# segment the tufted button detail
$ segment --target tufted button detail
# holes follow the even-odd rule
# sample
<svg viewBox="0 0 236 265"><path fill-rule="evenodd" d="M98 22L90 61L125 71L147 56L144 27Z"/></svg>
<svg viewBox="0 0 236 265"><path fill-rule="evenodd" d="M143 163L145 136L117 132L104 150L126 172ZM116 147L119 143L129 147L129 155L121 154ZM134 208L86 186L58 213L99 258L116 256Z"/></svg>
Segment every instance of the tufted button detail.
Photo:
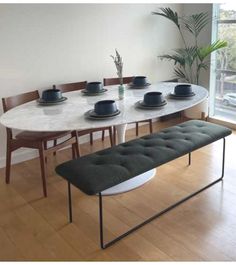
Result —
<svg viewBox="0 0 236 265"><path fill-rule="evenodd" d="M213 124L207 123L200 121L190 121L180 125L171 127L160 132L140 138L100 151L96 153L81 157L77 159L65 162L57 167L57 173L69 180L76 186L89 195L95 194L140 174L148 170L161 165L165 163L197 149L201 146L203 146L213 142L230 134L230 130L226 128ZM89 170L90 167L94 167L94 171ZM98 183L98 176L99 178L99 186Z"/></svg>

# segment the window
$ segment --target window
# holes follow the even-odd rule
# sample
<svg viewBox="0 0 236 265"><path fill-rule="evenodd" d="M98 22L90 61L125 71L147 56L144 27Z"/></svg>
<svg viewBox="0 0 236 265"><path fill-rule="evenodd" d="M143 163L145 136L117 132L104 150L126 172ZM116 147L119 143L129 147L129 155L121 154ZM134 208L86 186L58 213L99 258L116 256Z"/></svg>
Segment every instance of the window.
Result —
<svg viewBox="0 0 236 265"><path fill-rule="evenodd" d="M236 3L228 3L226 4L215 4L213 10L213 18L212 37L213 41L216 39L226 40L228 43L227 47L218 51L212 59L211 84L211 93L210 98L211 102L210 111L211 109L210 115L217 118L231 122L236 123Z"/></svg>

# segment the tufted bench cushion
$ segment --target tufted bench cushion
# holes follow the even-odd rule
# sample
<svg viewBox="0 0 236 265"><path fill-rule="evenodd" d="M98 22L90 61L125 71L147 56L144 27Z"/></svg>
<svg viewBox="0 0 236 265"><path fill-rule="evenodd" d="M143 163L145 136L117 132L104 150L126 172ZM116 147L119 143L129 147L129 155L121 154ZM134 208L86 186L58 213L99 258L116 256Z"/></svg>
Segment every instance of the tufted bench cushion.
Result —
<svg viewBox="0 0 236 265"><path fill-rule="evenodd" d="M175 126L164 129L157 133L152 134L133 140L124 143L113 147L66 162L56 167L56 172L71 183L88 195L92 195L96 194L136 176L195 150L227 136L231 134L231 130L225 127L207 122L195 120L191 120Z"/></svg>

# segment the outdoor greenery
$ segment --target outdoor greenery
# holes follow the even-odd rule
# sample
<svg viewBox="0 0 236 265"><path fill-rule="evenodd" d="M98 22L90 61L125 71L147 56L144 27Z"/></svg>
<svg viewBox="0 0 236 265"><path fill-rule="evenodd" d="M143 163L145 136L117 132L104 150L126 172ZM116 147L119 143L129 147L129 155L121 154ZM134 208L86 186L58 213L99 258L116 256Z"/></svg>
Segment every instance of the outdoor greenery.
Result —
<svg viewBox="0 0 236 265"><path fill-rule="evenodd" d="M174 72L175 76L182 80L190 83L199 84L199 78L202 70L206 70L209 66L209 56L211 53L227 46L227 42L223 40L218 40L211 44L204 46L199 46L199 36L202 31L210 21L211 19L207 13L201 13L193 14L188 16L180 17L177 12L175 12L170 8L161 8L159 12L154 12L151 14L161 16L166 18L175 24L180 34L184 44L184 48L175 49L172 53L159 56L160 59L165 60L169 60L174 62ZM192 35L194 40L194 44L188 44L185 38L184 31L188 31Z"/></svg>
<svg viewBox="0 0 236 265"><path fill-rule="evenodd" d="M219 51L217 58L217 69L224 69L236 71L236 24L231 23L223 24L219 23L221 24L218 24L218 37L227 41L228 44L226 49ZM232 10L226 10L220 9L220 20L227 20L232 19L236 20L236 11Z"/></svg>

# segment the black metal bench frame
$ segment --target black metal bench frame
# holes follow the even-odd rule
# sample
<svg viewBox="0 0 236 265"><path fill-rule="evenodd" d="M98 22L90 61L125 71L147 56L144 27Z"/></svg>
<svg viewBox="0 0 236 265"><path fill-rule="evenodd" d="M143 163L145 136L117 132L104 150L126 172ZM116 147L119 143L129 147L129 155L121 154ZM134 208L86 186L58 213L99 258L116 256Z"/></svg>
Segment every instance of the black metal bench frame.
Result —
<svg viewBox="0 0 236 265"><path fill-rule="evenodd" d="M190 199L205 190L212 186L220 181L222 181L224 176L225 158L225 138L221 138L223 139L223 145L222 166L222 170L221 177L217 179L209 184L194 192L173 204L161 211L150 217L141 223L132 228L126 232L115 238L109 242L105 243L104 242L103 221L103 202L102 200L103 196L101 192L98 194L99 200L99 215L100 237L100 245L102 249L105 249L138 229L157 218L183 203L184 202ZM72 207L71 190L70 183L68 180L68 191L69 213L69 221L72 222ZM188 165L191 165L191 153L189 153L188 156Z"/></svg>

